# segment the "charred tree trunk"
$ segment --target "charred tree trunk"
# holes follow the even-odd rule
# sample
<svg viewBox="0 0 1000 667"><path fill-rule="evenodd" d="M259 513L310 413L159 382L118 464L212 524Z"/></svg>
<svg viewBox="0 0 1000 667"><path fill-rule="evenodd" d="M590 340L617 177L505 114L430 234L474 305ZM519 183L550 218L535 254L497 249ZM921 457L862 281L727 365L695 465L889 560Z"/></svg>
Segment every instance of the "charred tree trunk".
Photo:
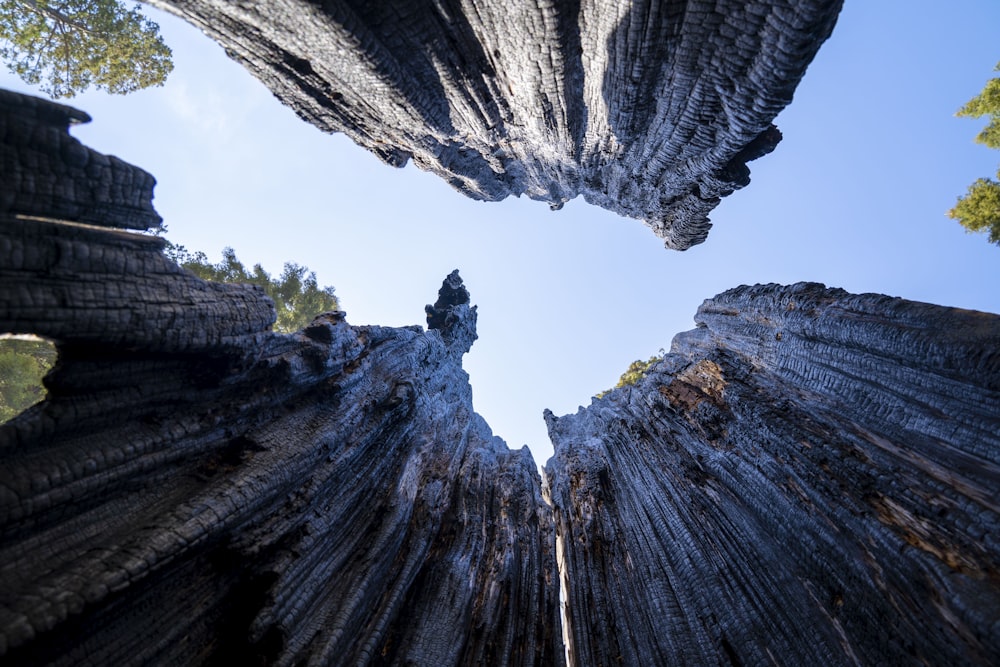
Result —
<svg viewBox="0 0 1000 667"><path fill-rule="evenodd" d="M562 664L552 512L542 499L539 474L528 450L510 451L471 408L471 391L460 360L475 339L475 310L457 273L449 277L434 328L351 327L340 313L328 313L294 336L271 333L274 305L255 287L205 283L162 256L160 239L48 219L59 213L36 209L27 214L0 214L0 332L37 334L57 341L60 362L46 380L50 398L0 427L0 657L13 664L435 664ZM4 93L0 106L7 127L32 128L4 149L5 164L28 182L40 154L55 160L70 149L93 164L105 159L66 136L63 107ZM148 175L133 167L97 173L94 189L114 190L117 182L144 182Z"/></svg>
<svg viewBox="0 0 1000 667"><path fill-rule="evenodd" d="M747 162L772 151L782 137L771 122L791 100L794 89L836 21L842 0L674 0L642 3L611 0L448 0L441 2L396 2L289 0L154 0L150 3L181 16L212 37L298 115L326 132L342 132L390 165L401 167L409 161L439 176L468 197L490 201L523 194L557 209L575 196L622 215L643 220L670 248L684 250L705 240L711 226L707 216L721 198L750 183Z"/></svg>
<svg viewBox="0 0 1000 667"><path fill-rule="evenodd" d="M273 305L257 288L201 282L162 256L160 240L120 229L143 229L160 222L150 204L152 176L86 148L66 133L85 114L57 104L0 93L0 333L37 334L56 341L60 361L46 380L49 398L0 427L0 658L5 664L561 664L564 660L558 589L561 579L573 664L994 664L1000 659L1000 317L809 285L738 287L705 303L697 327L637 384L611 393L575 415L547 418L556 450L542 481L527 450L510 451L474 411L462 357L475 340L476 309L456 272L427 309L428 329L348 325L342 312L322 315L298 334L275 335ZM567 89L593 96L591 70L623 76L633 39L616 40L614 68L585 59L556 67L575 33L585 54L625 17L557 6L489 15L438 5L410 16L413 23L486 45L535 16L553 65L532 79L515 64L467 82L445 56L447 38L412 57L414 71L389 68L385 53L401 53L416 37L371 33L380 23L371 13L400 11L406 4L356 8L345 20L346 4L274 3L273 25L304 8L347 46L359 87L402 101L388 160L412 156L487 193L494 177L523 189L612 182L613 201L648 212L647 192L624 184L672 183L651 143L622 144L621 162L602 149L625 135L580 113ZM716 194L717 159L741 161L763 152L771 141L755 140L786 99L816 45L807 38L825 35L836 4L741 7L764 22L746 39L780 37L767 59L793 56L779 76L740 102L713 75L728 63L694 61L698 70L634 69L642 86L616 92L608 116L622 128L664 127L667 70L680 81L716 81L690 108L710 110L715 98L726 120L715 150L698 134L657 136L681 152L686 165L712 165L685 182L686 193ZM682 56L690 33L745 42L700 3L668 3L635 10L667 13L628 21L625 36L670 25ZM324 60L283 59L265 49L258 65L293 69L333 102L315 102L345 127L356 120L355 140L391 135L344 111L316 71ZM503 121L500 133L470 140L479 150L450 144L462 86L468 86L468 104ZM217 30L236 32L255 5L227 2ZM508 98L493 92L499 78L522 91ZM494 156L482 180L466 168ZM450 74L433 84L427 62Z"/></svg>
<svg viewBox="0 0 1000 667"><path fill-rule="evenodd" d="M696 317L699 328L676 337L671 351L637 385L616 390L575 415L547 418L556 453L547 467L568 577L569 627L578 664L788 664L792 665L993 664L1000 655L1000 337L1000 317L872 295L852 295L815 284L740 287L706 301Z"/></svg>

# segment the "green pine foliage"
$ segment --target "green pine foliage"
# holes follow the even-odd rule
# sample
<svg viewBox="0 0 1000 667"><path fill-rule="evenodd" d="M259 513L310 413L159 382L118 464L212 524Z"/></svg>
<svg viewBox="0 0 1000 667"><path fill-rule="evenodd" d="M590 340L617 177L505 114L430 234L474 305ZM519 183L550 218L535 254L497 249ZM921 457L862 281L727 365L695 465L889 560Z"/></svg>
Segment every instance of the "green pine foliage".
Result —
<svg viewBox="0 0 1000 667"><path fill-rule="evenodd" d="M955 219L970 232L986 232L991 243L1000 245L1000 182L984 178L980 178L970 185L966 195L959 198L956 206L948 212L949 217ZM1000 170L996 176L1000 179Z"/></svg>
<svg viewBox="0 0 1000 667"><path fill-rule="evenodd" d="M42 379L55 363L57 352L51 343L41 340L0 339L0 423L7 421L46 396Z"/></svg>
<svg viewBox="0 0 1000 667"><path fill-rule="evenodd" d="M616 389L629 385L634 385L647 374L648 371L661 357L655 354L646 361L638 360L633 361L626 370L620 377L619 381L616 385Z"/></svg>
<svg viewBox="0 0 1000 667"><path fill-rule="evenodd" d="M162 85L173 67L171 51L159 36L159 26L141 14L137 4L131 9L117 0L0 0L0 57L10 70L27 83L40 86L41 90L54 98L72 97L92 86L114 94L126 94L146 87Z"/></svg>
<svg viewBox="0 0 1000 667"><path fill-rule="evenodd" d="M987 82L980 94L973 98L955 114L960 117L980 118L986 115L990 123L976 136L976 141L992 148L1000 149L1000 77L995 77ZM1000 62L994 69L1000 72Z"/></svg>
<svg viewBox="0 0 1000 667"><path fill-rule="evenodd" d="M966 194L958 199L955 207L948 211L947 215L958 222L970 232L986 232L991 243L1000 245L1000 182L987 178L980 178L970 185ZM996 77L988 81L982 92L964 105L956 114L961 117L979 118L984 116L988 117L988 125L976 136L976 141L991 148L1000 149L1000 77ZM1000 72L1000 62L995 69ZM1000 169L996 176L1000 180Z"/></svg>
<svg viewBox="0 0 1000 667"><path fill-rule="evenodd" d="M168 243L166 254L180 265L200 278L217 282L251 284L260 286L275 303L277 319L273 329L286 333L297 331L306 326L317 314L340 309L333 286L320 287L315 274L306 267L290 262L285 263L282 274L275 279L258 264L249 269L237 258L233 249L228 247L223 250L223 260L217 264L211 264L203 252L190 252L184 247Z"/></svg>
<svg viewBox="0 0 1000 667"><path fill-rule="evenodd" d="M638 383L642 378L646 376L651 368L659 361L663 360L664 351L660 350L658 354L651 356L648 360L644 361L640 359L632 362L626 370L620 377L614 389L620 388ZM610 389L596 394L596 398L601 398L611 391Z"/></svg>

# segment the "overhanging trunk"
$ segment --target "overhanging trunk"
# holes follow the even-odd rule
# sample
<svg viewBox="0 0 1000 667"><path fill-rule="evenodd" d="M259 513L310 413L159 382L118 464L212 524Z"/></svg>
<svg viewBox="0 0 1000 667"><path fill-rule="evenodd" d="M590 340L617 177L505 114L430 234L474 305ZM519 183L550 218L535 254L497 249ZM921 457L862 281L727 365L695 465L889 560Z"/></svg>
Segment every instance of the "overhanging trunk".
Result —
<svg viewBox="0 0 1000 667"><path fill-rule="evenodd" d="M782 136L771 122L788 103L809 62L832 31L842 0L674 0L642 3L619 0L447 0L440 2L341 0L154 0L150 3L182 17L213 38L302 118L326 132L340 132L390 165L401 167L409 161L439 176L466 196L490 202L522 194L557 208L577 196L620 215L643 220L670 248L682 250L704 241L711 227L708 216L722 198L750 183L747 162L771 152Z"/></svg>
<svg viewBox="0 0 1000 667"><path fill-rule="evenodd" d="M548 420L557 452L546 468L550 509L529 453L510 451L474 412L461 358L475 339L475 311L457 273L448 277L428 315L429 328L351 327L340 313L326 313L296 335L272 334L273 306L258 289L201 282L163 258L159 240L102 227L145 227L159 222L149 202L152 179L142 171L84 148L65 134L70 119L86 117L65 107L6 93L0 96L4 174L0 207L0 332L41 334L58 342L60 361L46 380L50 398L0 427L0 658L12 664L557 664L564 661L556 582L566 580L569 651L576 664L992 664L1000 654L1000 498L1000 317L809 285L742 287L709 300L699 311L699 328L678 337L671 353L635 386L613 392L576 415ZM557 533L564 571L555 566Z"/></svg>

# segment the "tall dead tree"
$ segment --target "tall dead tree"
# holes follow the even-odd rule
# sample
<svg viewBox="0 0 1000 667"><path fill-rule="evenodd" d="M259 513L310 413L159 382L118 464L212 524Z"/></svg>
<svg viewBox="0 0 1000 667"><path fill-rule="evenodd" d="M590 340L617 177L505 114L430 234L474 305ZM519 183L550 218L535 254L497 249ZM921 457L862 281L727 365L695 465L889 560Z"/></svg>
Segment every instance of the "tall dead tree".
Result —
<svg viewBox="0 0 1000 667"><path fill-rule="evenodd" d="M475 412L461 359L475 341L476 310L457 272L447 277L423 327L351 326L342 312L326 313L294 335L273 333L274 307L257 287L205 283L164 258L159 238L133 233L161 222L150 202L154 179L140 169L80 145L67 131L86 114L42 100L0 91L0 333L41 335L56 342L60 360L45 380L49 398L0 427L0 660L5 664L562 664L568 654L572 664L996 664L1000 652L1000 316L805 285L739 287L704 302L697 322L637 384L611 392L574 415L547 418L556 453L541 478L527 450L510 451ZM603 178L613 205L648 214L648 197L624 184L674 183L662 155L705 169L684 175L688 195L700 197L742 170L718 171L762 151L758 141L832 23L836 3L667 3L628 9L625 32L608 37L626 18L616 4L529 4L504 16L479 3L364 7L281 1L267 26L256 3L172 3L238 43L232 48L312 121L326 113L392 162L411 158L485 192L506 173L513 189L588 187ZM338 76L372 92L372 109L323 82L325 41L351 38ZM536 79L504 49L482 61L471 48L516 33L547 55ZM497 115L497 135L470 133L468 149L449 143L460 123L473 123L471 105ZM746 75L763 86L749 91L726 73L743 49L760 49ZM681 116L669 116L668 80L689 91ZM381 128L361 125L393 98L400 108ZM721 133L682 138L684 113ZM592 104L596 90L615 91L604 122ZM682 246L701 215L693 208L686 231L666 234ZM319 28L284 34L279 26L291 18ZM278 53L277 37L315 47ZM467 170L489 154L491 175ZM393 33L388 19L417 26ZM435 88L427 62L442 71ZM529 117L530 98L543 113Z"/></svg>

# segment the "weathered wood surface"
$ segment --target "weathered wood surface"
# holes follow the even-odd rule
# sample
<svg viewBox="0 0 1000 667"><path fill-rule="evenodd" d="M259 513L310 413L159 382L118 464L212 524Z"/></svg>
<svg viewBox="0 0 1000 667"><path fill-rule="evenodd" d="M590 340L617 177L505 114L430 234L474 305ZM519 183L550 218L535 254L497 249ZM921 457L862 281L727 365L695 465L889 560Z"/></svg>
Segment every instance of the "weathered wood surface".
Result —
<svg viewBox="0 0 1000 667"><path fill-rule="evenodd" d="M401 166L409 162L436 174L466 196L491 201L521 194L557 207L577 196L619 214L644 220L669 248L685 249L706 239L710 226L708 214L723 197L750 183L746 163L773 150L781 135L771 122L788 103L809 62L833 28L842 0L668 0L664 2L633 2L625 0L449 0L438 2L343 0L154 0L150 3L177 14L209 34L302 118L325 131L342 132L390 165Z"/></svg>
<svg viewBox="0 0 1000 667"><path fill-rule="evenodd" d="M577 664L806 665L997 664L1000 645L1000 317L872 295L852 295L815 284L740 287L706 301L696 317L699 328L676 337L671 352L635 386L618 389L574 415L547 418L556 453L547 468L568 575L569 625Z"/></svg>
<svg viewBox="0 0 1000 667"><path fill-rule="evenodd" d="M85 147L66 132L71 125L90 121L89 115L71 107L8 91L0 90L0 197L0 214L45 216L102 226L144 230L156 226L162 221L151 205L152 192L155 181L150 174L113 156L107 156Z"/></svg>
<svg viewBox="0 0 1000 667"><path fill-rule="evenodd" d="M475 412L461 358L475 340L475 309L456 272L446 278L424 328L351 327L341 313L328 313L294 335L269 332L274 308L257 289L204 284L164 259L158 239L82 224L95 209L125 219L150 205L151 183L127 165L91 173L59 167L51 146L69 145L57 118L83 118L65 107L5 97L5 109L28 109L3 131L4 185L29 207L0 210L0 332L36 333L57 341L60 363L46 379L50 397L0 428L0 663L21 665L238 664L561 664L564 657L557 585L564 578L571 655L575 664L995 664L1000 661L1000 317L807 285L739 287L704 303L696 330L676 337L673 351L636 386L612 392L576 415L548 419L556 451L542 482L527 450L511 452ZM70 200L40 197L28 187L37 168ZM99 207L118 186L123 209ZM37 128L49 135L42 147L27 140Z"/></svg>
<svg viewBox="0 0 1000 667"><path fill-rule="evenodd" d="M209 283L198 279L161 254L165 242L159 238L109 230L62 221L15 218L0 214L0 235L5 261L0 264L0 279L4 284L4 301L0 303L0 317L6 333L37 334L65 342L108 345L162 352L230 350L242 356L248 339L265 330L276 320L274 305L258 287Z"/></svg>
<svg viewBox="0 0 1000 667"><path fill-rule="evenodd" d="M539 476L528 450L510 451L471 409L471 390L459 359L436 330L353 327L333 312L293 336L262 332L246 338L242 355L212 350L163 353L61 338L59 367L47 378L50 398L0 428L0 650L12 664L371 664L560 664L562 657L551 510L542 500Z"/></svg>
<svg viewBox="0 0 1000 667"><path fill-rule="evenodd" d="M475 339L475 311L456 271L445 282L429 328L350 327L341 313L326 314L295 335L272 334L273 304L257 288L203 282L163 257L160 239L69 222L0 216L0 332L38 334L57 341L60 362L46 380L48 399L0 427L0 663L17 665L258 664L562 664L552 512L542 499L540 477L528 450L510 451L471 408L471 390L460 360ZM12 159L13 170L29 177L33 166L29 159ZM33 211L53 219L64 209ZM47 103L34 99L26 108L44 108ZM25 149L15 140L11 156ZM111 171L94 176L115 181Z"/></svg>

